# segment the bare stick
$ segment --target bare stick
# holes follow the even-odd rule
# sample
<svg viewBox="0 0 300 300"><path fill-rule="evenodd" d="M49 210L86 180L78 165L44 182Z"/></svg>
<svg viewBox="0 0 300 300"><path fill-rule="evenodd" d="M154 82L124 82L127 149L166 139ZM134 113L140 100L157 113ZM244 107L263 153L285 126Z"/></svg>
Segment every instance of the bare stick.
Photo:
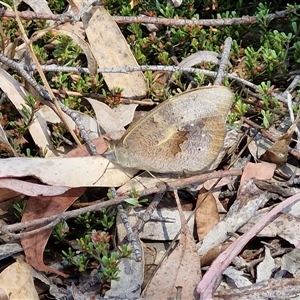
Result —
<svg viewBox="0 0 300 300"><path fill-rule="evenodd" d="M152 201L149 205L144 213L139 216L138 215L138 220L133 228L135 231L140 232L141 232L146 222L147 222L150 220L154 210L156 209L162 198L164 194L160 192L156 193ZM166 189L166 186L163 188Z"/></svg>
<svg viewBox="0 0 300 300"><path fill-rule="evenodd" d="M30 53L31 58L35 64L38 72L44 84L49 95L50 95L51 101L50 103L45 103L42 96L41 101L52 108L58 116L61 119L65 126L69 131L78 145L81 146L81 144L79 140L73 131L69 126L62 112L57 100L52 92L44 73L41 69L40 66L39 62L36 56L31 43L26 34L22 23L17 12L15 0L13 2L14 6L14 10L16 14L16 18L19 28L22 33L22 36L27 47Z"/></svg>
<svg viewBox="0 0 300 300"><path fill-rule="evenodd" d="M125 211L122 205L120 203L117 207L120 217L123 223L127 233L127 238L133 248L135 259L137 261L142 261L142 254L138 241L137 242L138 238L137 232L133 230L127 216Z"/></svg>
<svg viewBox="0 0 300 300"><path fill-rule="evenodd" d="M217 19L203 19L198 20L194 19L190 20L184 19L175 19L159 18L143 16L132 17L130 16L112 16L114 21L119 24L125 24L138 23L162 25L175 26L234 26L244 24L253 24L258 22L257 18L253 16L246 16L239 18ZM52 20L56 21L60 23L70 22L73 20L66 14L52 14L38 13L31 11L18 12L20 17L26 20L41 19L48 20ZM286 17L289 14L293 13L293 9L288 9L272 13L266 16L270 20ZM16 18L16 14L14 12L4 9L0 9L0 17Z"/></svg>
<svg viewBox="0 0 300 300"><path fill-rule="evenodd" d="M230 53L231 46L232 42L232 38L230 37L229 37L225 39L223 50L220 62L219 67L216 78L214 84L215 85L221 85L222 83L223 78L225 75L225 70L228 64Z"/></svg>
<svg viewBox="0 0 300 300"><path fill-rule="evenodd" d="M96 147L90 139L86 130L82 123L81 119L78 113L68 108L61 103L57 101L60 110L57 110L56 105L54 105L53 100L57 98L52 98L46 90L40 85L36 81L23 67L23 64L19 64L8 58L2 54L0 54L0 61L14 70L21 76L22 76L27 83L39 94L39 98L44 104L48 106L63 120L60 111L63 111L71 117L74 121L78 128L80 132L82 137L86 143L91 154L94 155L98 155L97 150L96 152ZM77 137L74 133L72 129L69 128L70 133L74 136L75 135L78 144L81 145Z"/></svg>
<svg viewBox="0 0 300 300"><path fill-rule="evenodd" d="M127 233L127 238L133 248L135 259L137 261L141 261L142 259L142 253L140 248L140 244L138 241L138 237L137 232L133 230L131 225L129 221L125 210L122 205L123 204L118 204L117 207L119 214L120 217L123 223ZM112 189L112 191L114 199L116 199L119 197L118 196L115 189Z"/></svg>
<svg viewBox="0 0 300 300"><path fill-rule="evenodd" d="M107 207L119 204L125 201L129 197L126 195L124 196L120 196L116 199L94 204L89 206L58 214L35 220L18 223L10 225L7 225L0 227L0 234L6 234L11 235L12 231L13 232L29 229L29 228L44 225L54 221L53 226L60 222L64 221L68 219L77 217L78 215L87 213L88 212L101 210L103 207ZM180 189L188 185L193 184L204 182L210 179L224 177L238 176L242 174L242 170L230 170L226 171L221 171L213 172L206 174L198 175L183 179L178 179L166 182L166 191L170 191L174 189ZM143 196L159 192L162 190L158 187L146 189L140 194ZM14 234L13 237L17 239L23 236L23 232L18 234Z"/></svg>
<svg viewBox="0 0 300 300"><path fill-rule="evenodd" d="M128 66L112 68L98 68L97 73L127 73L145 71L167 71L174 72L179 71L191 73L195 74L202 73L207 76L212 77L217 77L217 72L195 68L185 68L174 66L144 65L139 66ZM89 74L89 70L87 68L75 67L68 67L53 65L44 65L46 66L41 66L44 71L49 72L71 72L84 73ZM239 77L236 73L226 73L225 71L224 77L234 80L256 91L258 91L257 85L251 83L251 82ZM273 93L272 95L282 102L286 103L286 98L280 94ZM33 69L35 68L33 65ZM0 59L1 62L1 56Z"/></svg>

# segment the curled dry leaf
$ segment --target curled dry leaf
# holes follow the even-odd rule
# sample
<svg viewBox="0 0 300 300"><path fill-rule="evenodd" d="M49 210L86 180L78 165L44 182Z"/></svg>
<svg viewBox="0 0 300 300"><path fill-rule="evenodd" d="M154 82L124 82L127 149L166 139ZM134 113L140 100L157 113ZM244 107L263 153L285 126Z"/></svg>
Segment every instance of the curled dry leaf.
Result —
<svg viewBox="0 0 300 300"><path fill-rule="evenodd" d="M283 136L279 138L279 140L274 143L273 146L260 156L261 160L277 164L279 165L284 164L287 162L288 153L289 149L289 146L291 142L292 136L294 132L299 121L299 112L295 120L288 130Z"/></svg>

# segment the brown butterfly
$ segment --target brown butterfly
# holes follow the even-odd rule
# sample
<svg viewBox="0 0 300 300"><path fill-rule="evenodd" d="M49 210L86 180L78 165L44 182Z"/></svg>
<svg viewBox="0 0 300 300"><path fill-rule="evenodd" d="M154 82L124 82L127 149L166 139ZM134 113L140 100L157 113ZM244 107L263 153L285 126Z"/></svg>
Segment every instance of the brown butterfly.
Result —
<svg viewBox="0 0 300 300"><path fill-rule="evenodd" d="M161 104L127 130L121 139L116 141L111 141L109 146L114 154L114 161L122 166L161 173L197 173L206 171L215 160L222 148L226 131L225 119L232 105L233 95L229 89L221 86L212 86L208 87L202 87L182 93L171 98Z"/></svg>

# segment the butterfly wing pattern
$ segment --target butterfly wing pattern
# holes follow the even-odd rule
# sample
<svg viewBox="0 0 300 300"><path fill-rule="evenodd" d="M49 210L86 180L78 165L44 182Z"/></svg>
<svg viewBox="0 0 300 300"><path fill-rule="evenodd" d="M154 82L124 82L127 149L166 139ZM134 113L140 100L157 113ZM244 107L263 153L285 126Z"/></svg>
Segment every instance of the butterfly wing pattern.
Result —
<svg viewBox="0 0 300 300"><path fill-rule="evenodd" d="M114 152L117 163L125 167L140 169L160 173L184 173L188 174L199 173L206 171L216 158L223 147L224 140L226 133L226 127L225 120L233 101L233 94L228 88L220 86L212 86L208 87L202 87L185 92L175 96L167 100L158 106L142 119L136 123L133 127L128 129L121 139L112 143L111 148Z"/></svg>

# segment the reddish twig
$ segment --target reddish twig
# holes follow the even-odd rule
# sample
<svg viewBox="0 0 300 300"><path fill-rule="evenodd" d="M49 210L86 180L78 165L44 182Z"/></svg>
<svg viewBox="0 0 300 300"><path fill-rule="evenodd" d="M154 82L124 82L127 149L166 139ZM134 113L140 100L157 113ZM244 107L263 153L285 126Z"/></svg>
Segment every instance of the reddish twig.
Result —
<svg viewBox="0 0 300 300"><path fill-rule="evenodd" d="M218 278L222 273L229 265L232 261L241 251L246 244L264 228L272 221L276 218L281 211L288 206L291 205L300 200L300 192L287 199L279 204L268 213L257 223L247 232L241 236L224 251L218 257L212 264L199 283L197 287L197 291L200 295L200 299L213 299L213 295L215 286ZM299 247L299 244L294 246Z"/></svg>

